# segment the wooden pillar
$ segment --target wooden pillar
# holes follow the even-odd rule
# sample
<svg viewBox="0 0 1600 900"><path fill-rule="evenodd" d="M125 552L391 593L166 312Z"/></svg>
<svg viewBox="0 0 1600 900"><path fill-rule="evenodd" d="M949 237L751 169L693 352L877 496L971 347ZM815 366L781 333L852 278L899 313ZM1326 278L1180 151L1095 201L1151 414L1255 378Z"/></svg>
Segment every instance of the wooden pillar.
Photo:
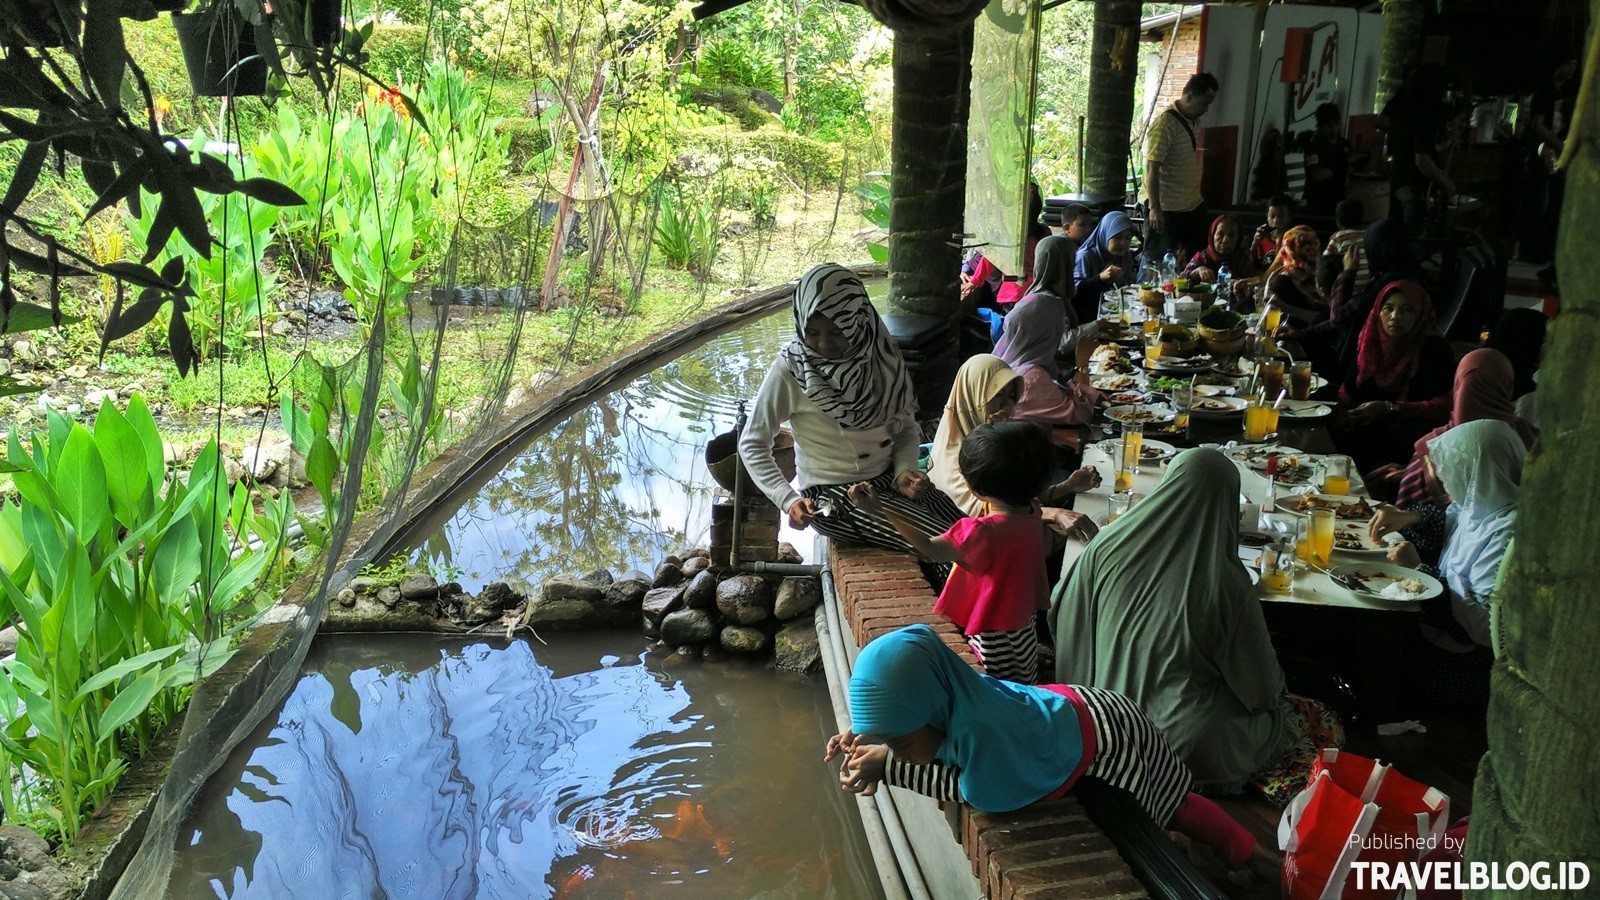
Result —
<svg viewBox="0 0 1600 900"><path fill-rule="evenodd" d="M1121 198L1125 192L1136 84L1138 43L1141 3L1136 0L1099 0L1095 5L1084 161L1086 173L1084 190L1089 195Z"/></svg>
<svg viewBox="0 0 1600 900"><path fill-rule="evenodd" d="M1395 95L1421 57L1424 17L1423 0L1383 0L1382 9L1384 28L1375 108L1381 110L1386 102Z"/></svg>
<svg viewBox="0 0 1600 900"><path fill-rule="evenodd" d="M954 316L959 306L959 270L961 259L958 235L963 231L967 165L966 126L970 102L970 73L972 29L969 25L952 33L928 36L897 33L893 51L893 100L890 231L888 244L889 302L895 311L944 316Z"/></svg>
<svg viewBox="0 0 1600 900"><path fill-rule="evenodd" d="M1513 557L1503 590L1501 613L1502 653L1494 665L1488 720L1488 751L1478 770L1466 856L1469 861L1498 862L1502 873L1511 862L1585 861L1593 878L1588 891L1600 885L1600 818L1594 810L1600 791L1600 690L1596 648L1600 645L1600 584L1595 577L1596 550L1600 547L1600 445L1594 438L1600 415L1600 369L1593 361L1600 337L1600 259L1593 249L1600 243L1600 80L1596 71L1596 32L1592 30L1571 142L1576 148L1566 169L1566 190L1557 243L1558 278L1564 288L1561 314L1551 324L1539 383L1541 438L1524 469ZM1471 897L1528 896L1526 891L1469 890ZM1584 891L1541 891L1539 897L1574 897ZM1595 0L1594 17L1600 20L1600 0Z"/></svg>

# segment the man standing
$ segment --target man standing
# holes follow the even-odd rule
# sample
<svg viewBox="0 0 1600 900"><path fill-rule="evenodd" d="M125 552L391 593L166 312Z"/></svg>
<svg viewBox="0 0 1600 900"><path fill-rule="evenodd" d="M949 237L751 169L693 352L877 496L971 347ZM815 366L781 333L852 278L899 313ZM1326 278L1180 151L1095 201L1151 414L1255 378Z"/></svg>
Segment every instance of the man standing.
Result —
<svg viewBox="0 0 1600 900"><path fill-rule="evenodd" d="M1188 80L1179 99L1153 121L1147 136L1145 181L1148 210L1142 259L1157 265L1168 250L1173 250L1181 261L1206 245L1208 223L1200 188L1200 169L1198 153L1198 123L1217 97L1219 82L1211 73L1199 73Z"/></svg>
<svg viewBox="0 0 1600 900"><path fill-rule="evenodd" d="M1569 58L1556 67L1549 82L1534 93L1528 106L1529 114L1526 129L1528 187L1524 199L1524 219L1518 256L1523 260L1541 264L1549 262L1553 256L1556 232L1564 193L1565 171L1555 171L1554 164L1561 154L1576 98L1578 60Z"/></svg>

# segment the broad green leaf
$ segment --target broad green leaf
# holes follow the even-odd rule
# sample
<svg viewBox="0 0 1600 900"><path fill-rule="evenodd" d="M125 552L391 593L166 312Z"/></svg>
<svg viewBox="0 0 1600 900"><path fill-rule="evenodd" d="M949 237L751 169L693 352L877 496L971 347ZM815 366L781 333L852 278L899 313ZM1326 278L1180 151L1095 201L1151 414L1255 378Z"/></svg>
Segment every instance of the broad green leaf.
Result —
<svg viewBox="0 0 1600 900"><path fill-rule="evenodd" d="M87 429L75 425L71 430L56 469L55 483L62 502L63 513L84 542L94 541L108 523L109 513L105 467L93 437Z"/></svg>
<svg viewBox="0 0 1600 900"><path fill-rule="evenodd" d="M151 507L152 489L144 450L140 443L140 436L128 420L108 399L101 406L94 424L93 436L105 469L107 491L117 520L125 527L133 527L147 516Z"/></svg>
<svg viewBox="0 0 1600 900"><path fill-rule="evenodd" d="M118 680L125 675L145 668L166 659L179 651L182 647L174 645L144 653L124 660L101 671L84 682L77 692L77 697L81 699Z"/></svg>
<svg viewBox="0 0 1600 900"><path fill-rule="evenodd" d="M199 533L192 517L183 516L174 519L161 539L150 568L151 583L164 606L175 607L185 605L188 593L202 575Z"/></svg>
<svg viewBox="0 0 1600 900"><path fill-rule="evenodd" d="M166 669L163 678L163 688L179 687L205 680L222 667L236 653L230 638L226 636L196 648L189 652L175 665Z"/></svg>
<svg viewBox="0 0 1600 900"><path fill-rule="evenodd" d="M161 436L144 398L136 393L129 398L126 414L127 421L139 437L139 445L144 452L145 464L154 491L159 494L159 486L164 482L166 469L163 443Z"/></svg>
<svg viewBox="0 0 1600 900"><path fill-rule="evenodd" d="M28 711L27 717L33 726L38 730L39 736L49 741L59 743L60 737L54 718L54 706L47 698L49 694L45 691L35 691L26 687L21 687L19 694L20 699Z"/></svg>
<svg viewBox="0 0 1600 900"><path fill-rule="evenodd" d="M325 503L331 508L332 502L332 486L337 473L338 455L332 444L324 433L317 433L307 455L306 474L307 479L321 494Z"/></svg>
<svg viewBox="0 0 1600 900"><path fill-rule="evenodd" d="M250 587L257 579L271 558L267 552L263 551L244 556L236 560L227 572L219 581L212 593L210 600L213 612L224 612L235 606L235 596Z"/></svg>
<svg viewBox="0 0 1600 900"><path fill-rule="evenodd" d="M95 733L98 740L103 741L113 737L116 730L145 712L160 688L162 673L160 669L151 669L139 676L126 688L118 693L99 718Z"/></svg>
<svg viewBox="0 0 1600 900"><path fill-rule="evenodd" d="M18 472L28 471L30 467L11 462L8 460L0 459L0 474L8 474ZM4 396L3 392L0 392L0 396Z"/></svg>

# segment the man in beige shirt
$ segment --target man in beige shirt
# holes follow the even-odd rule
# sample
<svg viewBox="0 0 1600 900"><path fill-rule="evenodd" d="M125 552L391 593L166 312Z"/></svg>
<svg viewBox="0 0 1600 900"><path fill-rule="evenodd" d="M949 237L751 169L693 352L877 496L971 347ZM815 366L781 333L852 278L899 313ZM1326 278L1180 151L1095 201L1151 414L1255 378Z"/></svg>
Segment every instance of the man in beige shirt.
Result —
<svg viewBox="0 0 1600 900"><path fill-rule="evenodd" d="M1219 82L1211 73L1199 73L1188 80L1179 99L1153 121L1147 136L1145 181L1148 209L1142 259L1157 265L1168 250L1175 251L1181 268L1190 256L1206 246L1208 223L1200 188L1200 168L1198 152L1198 122L1217 97Z"/></svg>

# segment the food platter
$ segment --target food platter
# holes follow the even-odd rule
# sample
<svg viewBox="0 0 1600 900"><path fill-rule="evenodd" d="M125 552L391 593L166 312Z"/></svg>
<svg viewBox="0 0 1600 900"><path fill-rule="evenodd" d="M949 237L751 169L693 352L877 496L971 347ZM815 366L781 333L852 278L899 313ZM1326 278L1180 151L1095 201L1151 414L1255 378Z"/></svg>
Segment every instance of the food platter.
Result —
<svg viewBox="0 0 1600 900"><path fill-rule="evenodd" d="M1138 388L1141 383L1139 377L1133 374L1121 373L1110 373L1095 376L1091 380L1091 386L1097 390L1108 391L1128 390Z"/></svg>
<svg viewBox="0 0 1600 900"><path fill-rule="evenodd" d="M1171 459L1179 452L1177 447L1162 441L1145 438L1141 443L1140 465L1163 463ZM1095 446L1107 459L1115 461L1120 450L1121 442L1120 437L1099 441Z"/></svg>
<svg viewBox="0 0 1600 900"><path fill-rule="evenodd" d="M1366 498L1351 496L1331 495L1316 493L1289 495L1278 499L1276 505L1279 510L1297 516L1306 516L1312 508L1329 508L1334 510L1336 520L1367 522L1376 511L1376 507Z"/></svg>
<svg viewBox="0 0 1600 900"><path fill-rule="evenodd" d="M1239 388L1229 385L1196 384L1194 391L1197 397L1230 397L1235 395Z"/></svg>
<svg viewBox="0 0 1600 900"><path fill-rule="evenodd" d="M1440 596L1443 592L1443 585L1436 579L1422 572L1387 563L1365 562L1340 565L1330 570L1329 575L1335 582L1359 595L1380 599L1404 602L1418 602Z"/></svg>
<svg viewBox="0 0 1600 900"><path fill-rule="evenodd" d="M1134 423L1148 424L1172 422L1176 415L1170 407L1151 404L1129 405L1111 407L1106 410L1106 418L1125 424Z"/></svg>
<svg viewBox="0 0 1600 900"><path fill-rule="evenodd" d="M1250 404L1242 398L1223 396L1212 396L1210 397L1197 397L1190 406L1191 415L1197 418L1213 419L1236 417L1242 414L1245 408Z"/></svg>
<svg viewBox="0 0 1600 900"><path fill-rule="evenodd" d="M1335 527L1333 552L1338 555L1360 558L1385 558L1390 545L1382 541L1375 542L1371 540L1364 524L1351 522L1340 522Z"/></svg>
<svg viewBox="0 0 1600 900"><path fill-rule="evenodd" d="M1207 355L1189 358L1175 357L1161 357L1154 360L1146 360L1144 364L1146 369L1160 373L1182 373L1187 374L1204 372L1212 370L1215 366L1215 361Z"/></svg>
<svg viewBox="0 0 1600 900"><path fill-rule="evenodd" d="M1149 402L1151 395L1145 391L1134 389L1125 389L1112 392L1102 393L1101 402L1109 406L1143 405Z"/></svg>
<svg viewBox="0 0 1600 900"><path fill-rule="evenodd" d="M1253 470L1264 473L1268 457L1272 455L1290 455L1302 458L1308 457L1305 452L1295 448L1278 444L1262 444L1258 445L1239 445L1227 451L1229 457Z"/></svg>

